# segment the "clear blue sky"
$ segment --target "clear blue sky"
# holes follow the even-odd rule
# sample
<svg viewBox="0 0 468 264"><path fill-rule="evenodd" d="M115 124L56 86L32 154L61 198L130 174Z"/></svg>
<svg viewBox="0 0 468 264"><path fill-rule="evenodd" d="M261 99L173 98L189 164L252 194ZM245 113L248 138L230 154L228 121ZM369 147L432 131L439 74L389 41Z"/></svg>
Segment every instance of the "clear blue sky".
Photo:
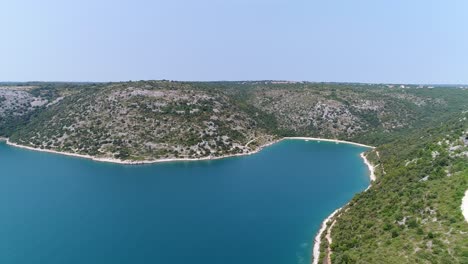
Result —
<svg viewBox="0 0 468 264"><path fill-rule="evenodd" d="M164 0L126 0L82 0L78 1L56 0L1 0L0 7L0 80L5 81L117 81L149 79L196 80L247 80L270 79L321 81L381 82L406 83L468 83L468 1L394 0L341 0Z"/></svg>

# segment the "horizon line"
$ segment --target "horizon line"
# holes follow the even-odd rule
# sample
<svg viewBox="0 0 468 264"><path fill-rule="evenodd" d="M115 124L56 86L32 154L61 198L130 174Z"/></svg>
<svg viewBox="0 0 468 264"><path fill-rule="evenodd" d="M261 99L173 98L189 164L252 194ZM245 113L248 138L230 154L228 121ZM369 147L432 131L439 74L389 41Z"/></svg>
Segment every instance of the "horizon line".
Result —
<svg viewBox="0 0 468 264"><path fill-rule="evenodd" d="M20 84L35 83L85 83L83 84L92 83L116 83L139 82L159 81L176 82L208 83L225 82L229 82L233 83L238 82L284 82L292 84L297 83L304 83L327 84L351 84L374 85L410 85L445 86L468 86L468 84L458 83L424 83L382 82L366 82L338 81L318 81L296 80L269 79L245 80L201 80L203 81L197 80L182 80L160 79L139 79L141 80L100 81L38 81L34 80L26 81L0 81L0 84L12 84L16 83Z"/></svg>

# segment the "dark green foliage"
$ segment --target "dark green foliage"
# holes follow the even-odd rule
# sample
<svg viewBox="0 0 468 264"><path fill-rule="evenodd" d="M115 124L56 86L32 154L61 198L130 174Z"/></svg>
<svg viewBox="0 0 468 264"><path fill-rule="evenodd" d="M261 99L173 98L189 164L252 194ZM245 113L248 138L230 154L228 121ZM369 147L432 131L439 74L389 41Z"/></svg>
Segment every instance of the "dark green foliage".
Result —
<svg viewBox="0 0 468 264"><path fill-rule="evenodd" d="M385 174L380 174L378 179L368 191L358 196L347 206L348 210L340 216L332 231L333 243L333 263L350 263L345 260L356 259L356 263L424 263L423 259L431 263L468 263L468 258L464 254L468 249L468 237L464 234L468 233L468 226L461 213L460 206L464 192L468 187L468 158L464 155L460 155L455 151L448 151L455 145L467 152L468 148L462 146L459 139L468 128L467 115L457 113L440 125L429 129L421 129L419 133L409 134L377 148L381 158L380 162L373 159L373 163L385 168ZM374 222L370 226L363 219ZM356 244L350 242L360 241Z"/></svg>

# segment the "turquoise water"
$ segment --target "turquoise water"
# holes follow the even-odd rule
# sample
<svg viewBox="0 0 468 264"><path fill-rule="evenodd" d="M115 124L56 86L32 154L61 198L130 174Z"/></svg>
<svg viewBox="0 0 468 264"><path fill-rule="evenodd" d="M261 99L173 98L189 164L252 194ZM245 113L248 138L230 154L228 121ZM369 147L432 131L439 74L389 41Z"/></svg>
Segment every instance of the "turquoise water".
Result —
<svg viewBox="0 0 468 264"><path fill-rule="evenodd" d="M324 218L351 199L353 195L365 189L369 185L368 170L359 155L365 148L351 145L322 142L287 140L273 145L254 155L212 161L180 162L133 166L96 162L88 160L15 148L0 142L0 263L48 263L146 263L179 264L260 263L277 264L309 263L313 239Z"/></svg>

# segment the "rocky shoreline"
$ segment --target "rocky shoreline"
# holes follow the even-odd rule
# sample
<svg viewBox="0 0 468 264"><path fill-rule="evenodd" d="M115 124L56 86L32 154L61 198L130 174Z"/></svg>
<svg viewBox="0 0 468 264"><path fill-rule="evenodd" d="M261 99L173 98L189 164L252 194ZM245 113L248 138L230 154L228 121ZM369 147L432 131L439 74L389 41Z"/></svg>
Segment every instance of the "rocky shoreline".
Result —
<svg viewBox="0 0 468 264"><path fill-rule="evenodd" d="M324 232L328 233L327 234L326 238L329 244L329 246L332 242L331 235L331 231L336 221L335 218L329 228L326 228L328 224L336 215L338 219L339 215L336 214L341 211L346 205L337 209L325 219L322 223L321 228L314 239L313 256L312 264L318 264L320 255L320 246L321 238ZM360 155L364 162L368 166L369 172L370 184L365 191L366 191L372 186L372 182L376 181L375 171L375 167L369 162L363 151ZM331 258L330 260L331 251L330 247L327 250L327 262L325 263L331 264ZM354 143L354 144L362 146L362 144ZM373 147L367 146L373 148Z"/></svg>
<svg viewBox="0 0 468 264"><path fill-rule="evenodd" d="M56 151L54 150L37 148L23 145L12 142L7 138L0 138L0 140L6 141L8 145L20 148L36 151L58 154L75 157L81 158L90 159L94 161L105 162L128 165L135 165L150 164L164 162L189 161L193 161L214 160L232 157L251 155L259 152L264 148L279 142L283 140L306 140L330 142L350 144L364 147L373 148L374 147L358 143L340 140L319 138L307 137L285 137L267 143L259 147L252 151L245 153L231 154L219 156L211 156L199 158L173 158L150 160L133 161L131 160L124 160L113 158L102 158L89 155L66 152Z"/></svg>

